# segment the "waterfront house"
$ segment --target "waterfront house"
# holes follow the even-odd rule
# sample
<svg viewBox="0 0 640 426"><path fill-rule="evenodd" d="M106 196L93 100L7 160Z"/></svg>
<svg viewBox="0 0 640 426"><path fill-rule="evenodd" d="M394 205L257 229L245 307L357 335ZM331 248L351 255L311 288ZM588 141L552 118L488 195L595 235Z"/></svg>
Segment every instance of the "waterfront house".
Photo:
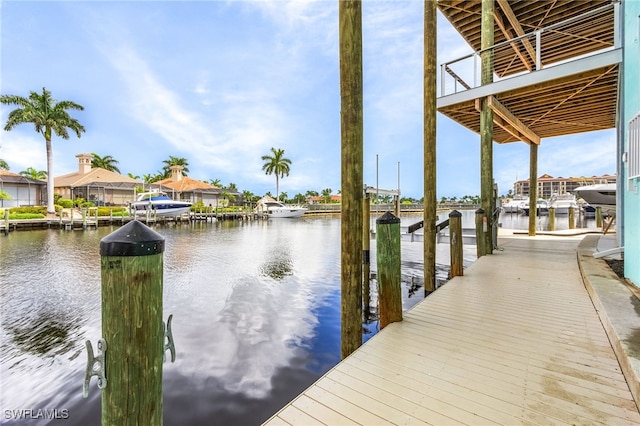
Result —
<svg viewBox="0 0 640 426"><path fill-rule="evenodd" d="M202 202L204 206L220 207L230 202L227 195L231 195L238 200L240 196L239 192L225 190L201 181L188 177L183 174L183 166L175 165L170 167L172 177L152 183L152 188L156 185L161 185L172 198L177 200L188 201L195 203Z"/></svg>
<svg viewBox="0 0 640 426"><path fill-rule="evenodd" d="M0 207L6 208L24 206L35 206L45 204L46 196L46 181L29 178L6 170L0 170L0 189L9 195L11 199L0 199Z"/></svg>
<svg viewBox="0 0 640 426"><path fill-rule="evenodd" d="M54 178L54 192L62 197L74 200L79 198L93 202L97 205L116 206L124 205L136 199L136 187L144 187L144 182L100 168L93 168L91 164L92 154L77 154L78 161L78 171L60 176Z"/></svg>

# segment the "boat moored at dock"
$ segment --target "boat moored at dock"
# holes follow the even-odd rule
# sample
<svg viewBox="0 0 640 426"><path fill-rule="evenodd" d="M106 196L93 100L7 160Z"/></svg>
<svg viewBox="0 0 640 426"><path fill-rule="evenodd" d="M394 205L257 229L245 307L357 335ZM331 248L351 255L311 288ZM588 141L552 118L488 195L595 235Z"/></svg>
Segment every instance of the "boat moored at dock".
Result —
<svg viewBox="0 0 640 426"><path fill-rule="evenodd" d="M165 193L157 190L156 191L144 192L139 195L137 201L130 204L130 213L135 216L145 215L150 212L160 217L172 217L179 216L190 211L192 203L185 201L178 201L174 200Z"/></svg>

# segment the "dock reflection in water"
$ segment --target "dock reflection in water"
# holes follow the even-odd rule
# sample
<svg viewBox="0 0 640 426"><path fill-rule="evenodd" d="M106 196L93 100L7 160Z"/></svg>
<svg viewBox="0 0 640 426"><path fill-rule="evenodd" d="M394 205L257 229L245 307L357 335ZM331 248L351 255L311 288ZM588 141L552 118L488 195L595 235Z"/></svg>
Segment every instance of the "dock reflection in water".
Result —
<svg viewBox="0 0 640 426"><path fill-rule="evenodd" d="M295 220L278 220L163 226L154 229L165 237L163 318L174 315L172 326L177 355L176 362L163 364L164 424L169 425L260 424L340 360L340 220L336 218L303 218ZM100 423L100 392L93 378L88 399L81 398L86 361L85 339L95 344L101 337L100 240L117 228L106 228L84 231L43 230L14 232L0 239L0 300L2 304L1 340L0 401L2 424L46 424L83 425ZM403 285L405 309L422 300L422 291L411 276L422 276L422 244L402 241L403 277L411 277ZM449 246L438 245L437 262L447 266ZM377 332L377 323L363 325L365 339ZM473 262L475 247L465 247L465 263ZM417 216L403 219L403 227L421 219ZM440 280L446 280L446 267L437 268ZM32 418L40 414L59 417L53 420ZM375 244L372 244L372 269L375 269Z"/></svg>

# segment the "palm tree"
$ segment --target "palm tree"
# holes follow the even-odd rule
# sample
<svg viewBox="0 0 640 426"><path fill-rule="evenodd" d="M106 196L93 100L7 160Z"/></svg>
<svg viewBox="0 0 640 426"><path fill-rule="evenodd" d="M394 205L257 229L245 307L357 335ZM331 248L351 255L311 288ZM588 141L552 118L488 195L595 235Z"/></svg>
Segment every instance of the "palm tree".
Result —
<svg viewBox="0 0 640 426"><path fill-rule="evenodd" d="M220 179L210 179L208 183L213 186L219 188L221 188L222 184Z"/></svg>
<svg viewBox="0 0 640 426"><path fill-rule="evenodd" d="M134 174L130 172L126 174L128 175L127 176L132 179L139 180L140 180L140 176L138 175L134 175Z"/></svg>
<svg viewBox="0 0 640 426"><path fill-rule="evenodd" d="M26 177L38 180L46 180L47 178L47 172L42 170L39 171L33 168L34 167L30 167L25 170L20 172L19 174L25 177Z"/></svg>
<svg viewBox="0 0 640 426"><path fill-rule="evenodd" d="M91 153L93 157L91 163L92 167L96 168L100 168L120 174L121 173L118 167L116 166L119 162L109 155L102 157L95 153Z"/></svg>
<svg viewBox="0 0 640 426"><path fill-rule="evenodd" d="M10 112L4 130L9 131L18 125L28 123L34 124L36 132L42 134L46 143L47 167L47 213L55 213L53 192L54 192L52 140L52 132L64 139L69 139L68 129L72 130L79 138L85 129L76 119L71 117L67 110L71 109L83 111L85 107L68 100L58 102L52 98L50 92L43 88L41 94L31 91L28 98L12 95L0 95L0 103L8 105L16 105L20 107Z"/></svg>
<svg viewBox="0 0 640 426"><path fill-rule="evenodd" d="M262 156L261 159L267 162L261 167L267 175L276 174L276 199L279 200L279 178L281 177L288 176L290 171L291 160L284 158L284 149L276 149L272 146L271 151L274 156L266 155Z"/></svg>
<svg viewBox="0 0 640 426"><path fill-rule="evenodd" d="M4 170L8 171L9 169L8 163L6 163L6 161L2 159L0 159L0 170Z"/></svg>
<svg viewBox="0 0 640 426"><path fill-rule="evenodd" d="M163 168L163 175L165 179L171 177L171 171L170 167L176 165L184 166L183 167L182 173L185 177L189 171L188 166L188 160L184 158L179 157L175 157L170 155L168 160L162 160L165 165Z"/></svg>
<svg viewBox="0 0 640 426"><path fill-rule="evenodd" d="M325 203L329 203L331 199L332 188L326 188L324 189L323 189L321 193Z"/></svg>

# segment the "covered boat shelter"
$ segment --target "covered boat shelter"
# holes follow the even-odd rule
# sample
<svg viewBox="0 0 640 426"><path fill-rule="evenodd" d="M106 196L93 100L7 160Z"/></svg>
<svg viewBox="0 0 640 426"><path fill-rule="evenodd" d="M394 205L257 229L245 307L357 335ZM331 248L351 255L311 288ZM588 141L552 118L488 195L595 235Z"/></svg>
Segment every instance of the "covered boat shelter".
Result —
<svg viewBox="0 0 640 426"><path fill-rule="evenodd" d="M545 138L598 130L616 128L620 85L620 67L622 56L620 3L607 0L578 1L566 0L539 0L534 2L518 0L438 0L438 8L470 46L474 53L440 65L440 88L437 100L437 110L454 121L481 135L481 203L491 230L496 203L493 198L492 143L524 142L530 145L530 188L537 189L537 148ZM529 235L535 235L535 216L529 216ZM491 235L487 235L485 254L492 252ZM537 191L531 190L530 204L535 205Z"/></svg>

